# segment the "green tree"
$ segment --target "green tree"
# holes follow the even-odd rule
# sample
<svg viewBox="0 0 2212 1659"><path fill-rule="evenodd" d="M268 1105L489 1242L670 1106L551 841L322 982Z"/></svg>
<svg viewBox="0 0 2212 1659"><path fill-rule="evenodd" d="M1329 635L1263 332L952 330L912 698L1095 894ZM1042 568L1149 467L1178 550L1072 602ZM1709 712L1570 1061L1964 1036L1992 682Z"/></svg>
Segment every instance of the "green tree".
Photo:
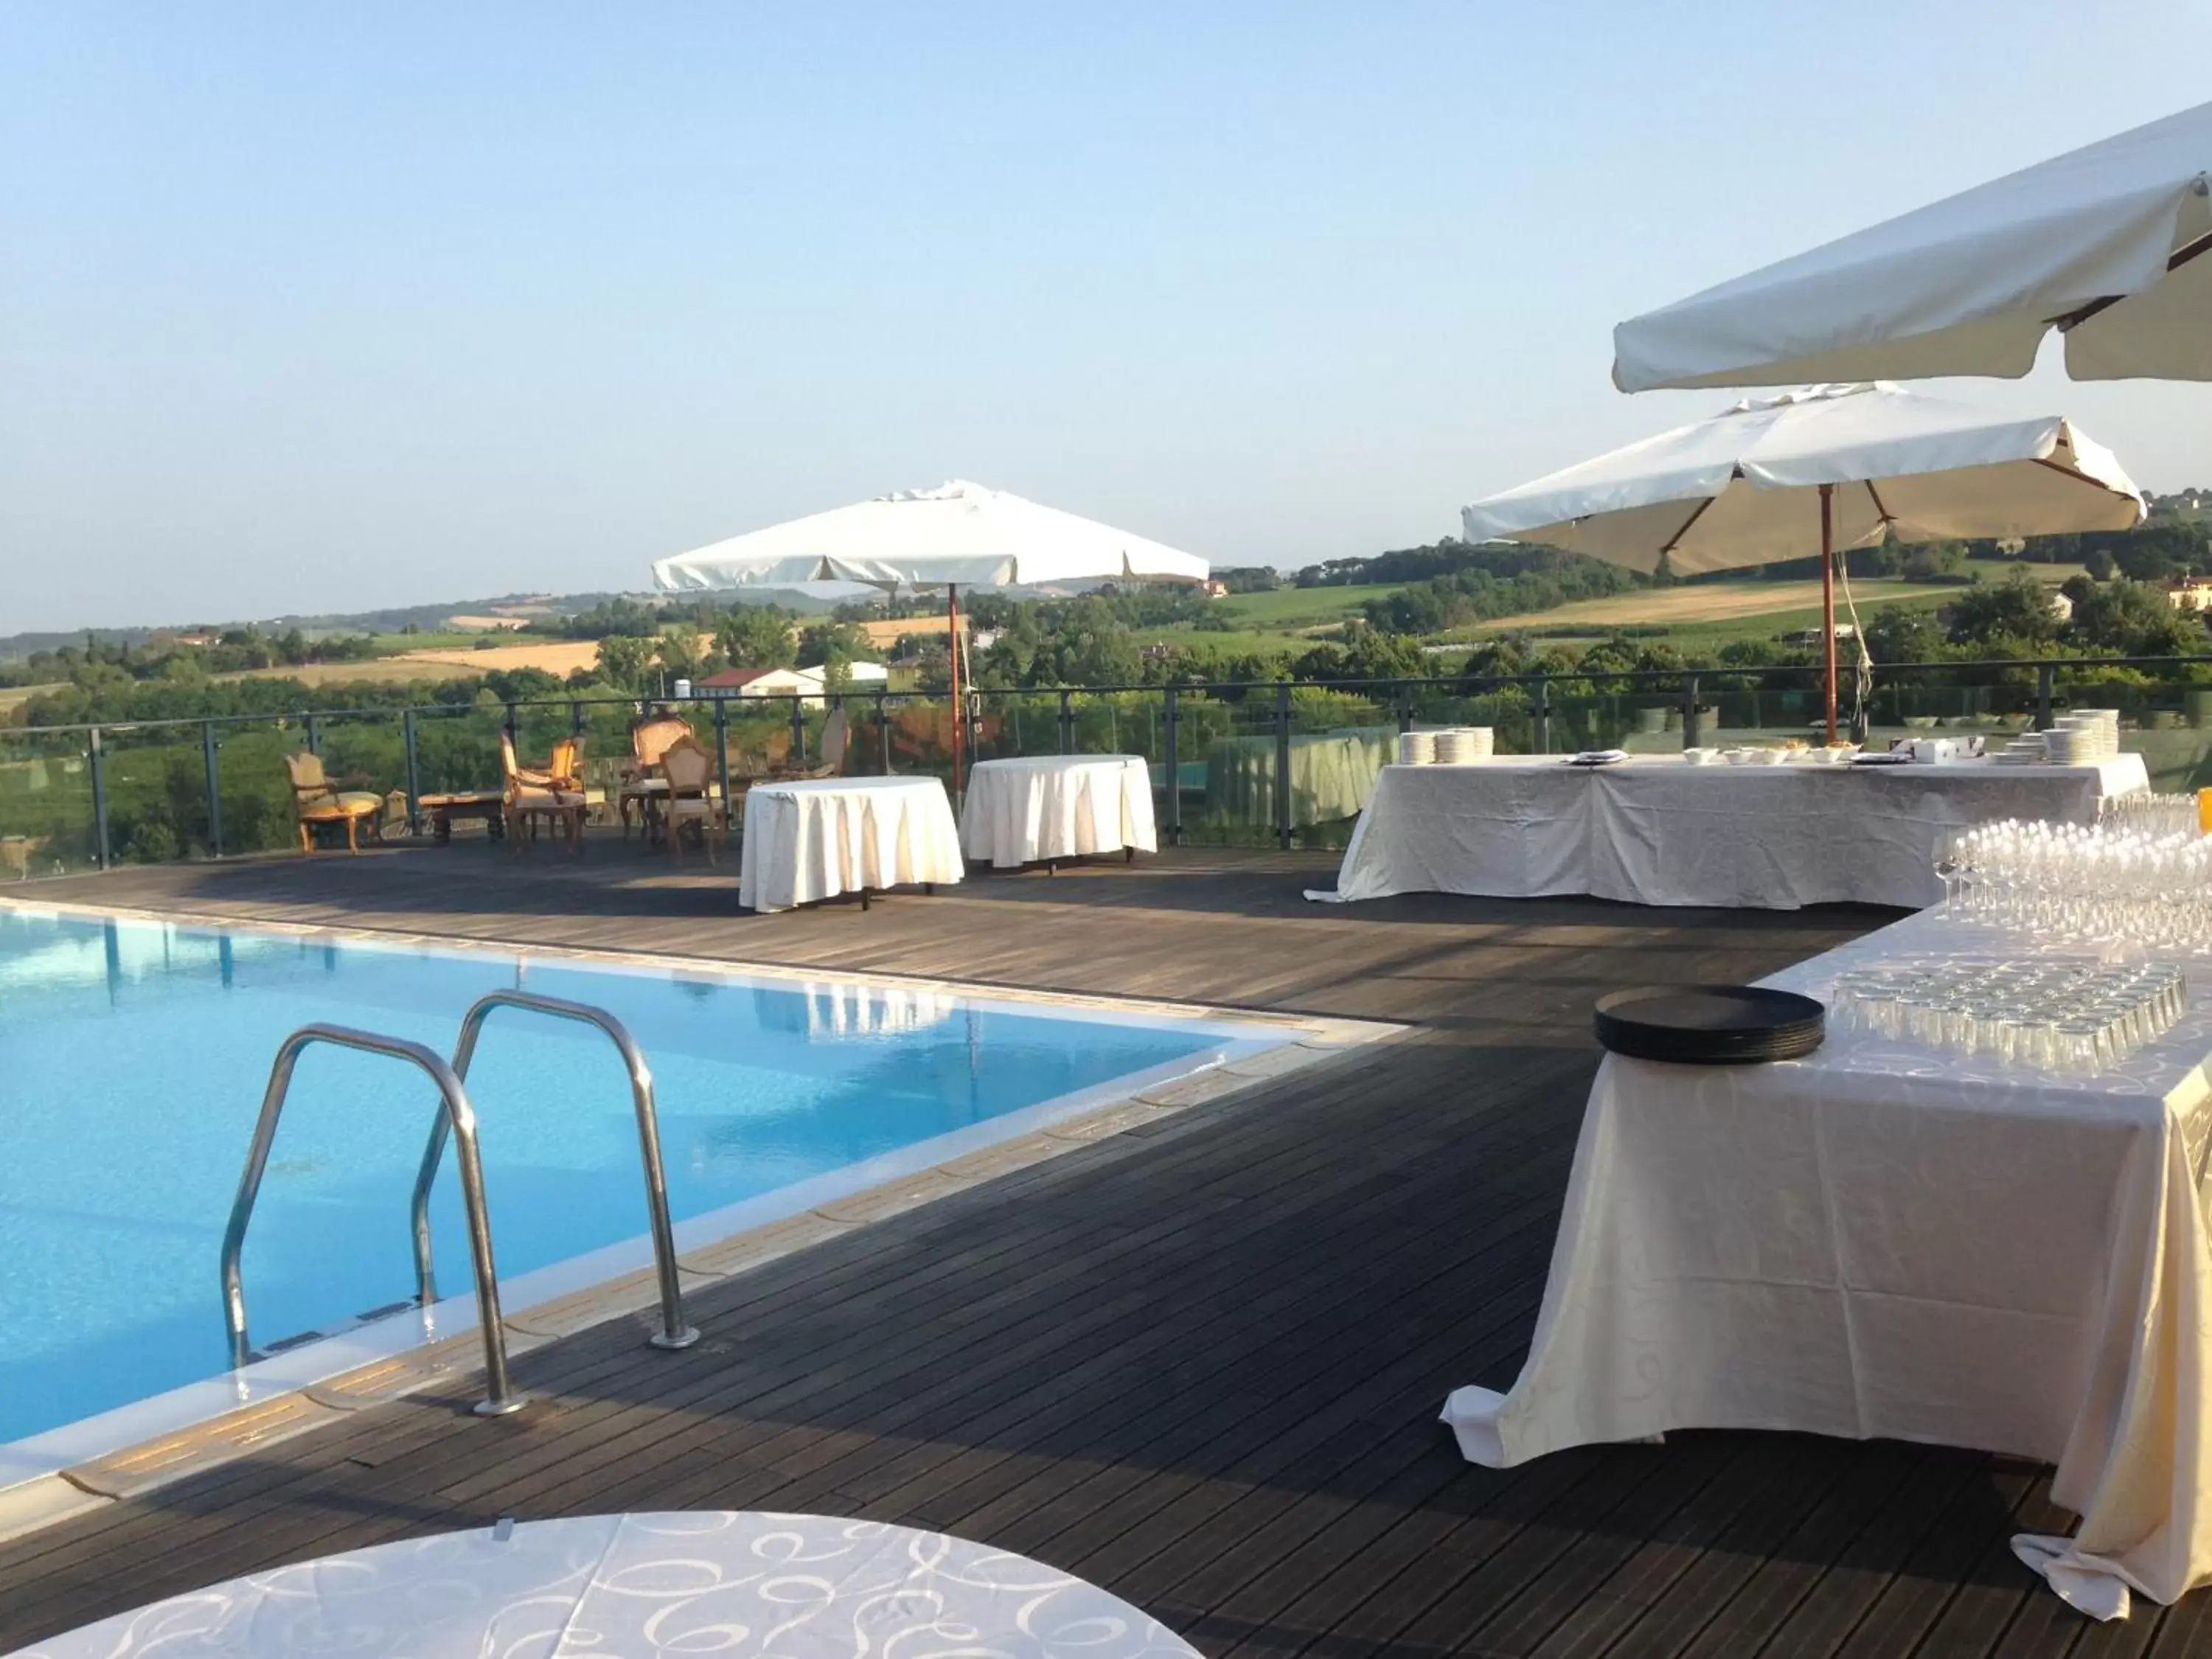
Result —
<svg viewBox="0 0 2212 1659"><path fill-rule="evenodd" d="M2160 589L2143 583L2122 579L2098 586L2077 601L2071 623L2078 641L2096 654L2160 656L2201 652L2207 644L2205 627L2197 616L2175 611Z"/></svg>
<svg viewBox="0 0 2212 1659"><path fill-rule="evenodd" d="M796 665L803 667L866 660L870 648L867 637L861 629L852 623L833 620L805 626L799 634L796 653Z"/></svg>
<svg viewBox="0 0 2212 1659"><path fill-rule="evenodd" d="M639 636L611 635L600 639L597 659L601 676L613 684L634 690L641 685L653 665L658 643L654 639Z"/></svg>
<svg viewBox="0 0 2212 1659"><path fill-rule="evenodd" d="M728 611L718 621L714 630L716 649L733 668L773 668L793 666L796 656L789 617L775 607L743 606Z"/></svg>
<svg viewBox="0 0 2212 1659"><path fill-rule="evenodd" d="M1864 642L1876 664L1935 661L1949 655L1947 633L1932 612L1894 605L1882 607L1866 626Z"/></svg>
<svg viewBox="0 0 2212 1659"><path fill-rule="evenodd" d="M697 628L688 622L664 627L654 638L654 664L672 679L698 678L703 665Z"/></svg>
<svg viewBox="0 0 2212 1659"><path fill-rule="evenodd" d="M2026 642L2039 647L2056 643L2063 625L2051 602L2051 590L2022 568L2015 566L2002 580L1966 590L1952 608L1949 637L1957 644L1992 647L1999 639Z"/></svg>

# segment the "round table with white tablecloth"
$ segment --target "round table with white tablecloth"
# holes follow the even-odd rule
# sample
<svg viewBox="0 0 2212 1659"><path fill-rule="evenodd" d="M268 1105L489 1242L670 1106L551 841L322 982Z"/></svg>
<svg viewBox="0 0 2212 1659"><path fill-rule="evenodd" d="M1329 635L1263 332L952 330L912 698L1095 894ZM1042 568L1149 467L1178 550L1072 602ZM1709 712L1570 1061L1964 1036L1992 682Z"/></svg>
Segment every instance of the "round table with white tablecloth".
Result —
<svg viewBox="0 0 2212 1659"><path fill-rule="evenodd" d="M1139 1610L1080 1579L1006 1551L884 1523L815 1516L727 1511L596 1516L515 1524L407 1540L255 1573L105 1620L25 1650L17 1659L100 1659L152 1651L167 1659L291 1659L304 1653L346 1654L355 1659L426 1659L493 1654L510 1659L714 1653L732 1659L847 1659L873 1654L963 1654L977 1659L1197 1659L1194 1649Z"/></svg>
<svg viewBox="0 0 2212 1659"><path fill-rule="evenodd" d="M969 774L960 817L962 850L967 859L1002 868L1094 854L1157 851L1150 768L1140 757L1121 755L1053 756L991 759L976 763Z"/></svg>
<svg viewBox="0 0 2212 1659"><path fill-rule="evenodd" d="M957 883L963 874L957 825L943 784L935 778L877 777L803 781L755 786L748 794L740 864L740 903L757 911L783 909L849 893L862 894L897 885Z"/></svg>

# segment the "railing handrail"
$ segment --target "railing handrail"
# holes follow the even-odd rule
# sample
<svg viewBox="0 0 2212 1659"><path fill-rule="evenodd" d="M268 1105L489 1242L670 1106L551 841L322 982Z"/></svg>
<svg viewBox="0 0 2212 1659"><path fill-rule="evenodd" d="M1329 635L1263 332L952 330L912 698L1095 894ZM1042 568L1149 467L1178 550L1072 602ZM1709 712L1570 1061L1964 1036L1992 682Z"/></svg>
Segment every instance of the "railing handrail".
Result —
<svg viewBox="0 0 2212 1659"><path fill-rule="evenodd" d="M450 1067L457 1079L465 1082L483 1024L495 1009L507 1007L544 1014L594 1026L613 1041L629 1075L638 1130L660 1299L661 1329L650 1339L653 1346L671 1350L687 1347L699 1340L699 1333L685 1322L659 1133L654 1087L649 1066L626 1026L609 1011L589 1005L520 990L495 990L478 999L465 1015ZM420 1302L427 1307L436 1299L428 1206L447 1137L448 1113L436 1117L420 1164L410 1203Z"/></svg>
<svg viewBox="0 0 2212 1659"><path fill-rule="evenodd" d="M1496 686L1582 680L1663 684L1711 676L1744 678L1817 674L1819 664L1722 664L1657 669L1593 667L1539 672L1392 676L1318 680L1279 677L1247 681L1181 679L1152 683L966 688L975 698L1078 696L1159 695L1172 687L1180 694L1237 695L1273 691L1278 685L1324 691L1424 687L1462 689L1472 684ZM355 720L394 720L406 714L465 718L482 713L479 704L413 703L352 708L305 708L32 726L0 726L0 739L117 734L180 728ZM829 702L950 702L950 691L852 688L817 693L778 693L744 697L663 694L524 697L501 704L502 710L726 704L786 709ZM1876 674L2027 670L2058 672L2084 668L2212 664L2212 653L2158 655L1967 659L1878 663Z"/></svg>
<svg viewBox="0 0 2212 1659"><path fill-rule="evenodd" d="M299 1055L309 1046L323 1043L406 1060L428 1073L438 1087L441 1101L437 1121L441 1129L450 1127L459 1159L487 1374L487 1396L475 1408L479 1414L501 1415L519 1409L525 1402L510 1387L489 1216L485 1203L476 1120L459 1074L441 1055L418 1042L319 1022L304 1026L289 1035L277 1051L222 1246L221 1264L225 1318L234 1368L241 1369L252 1360L241 1273L242 1246Z"/></svg>

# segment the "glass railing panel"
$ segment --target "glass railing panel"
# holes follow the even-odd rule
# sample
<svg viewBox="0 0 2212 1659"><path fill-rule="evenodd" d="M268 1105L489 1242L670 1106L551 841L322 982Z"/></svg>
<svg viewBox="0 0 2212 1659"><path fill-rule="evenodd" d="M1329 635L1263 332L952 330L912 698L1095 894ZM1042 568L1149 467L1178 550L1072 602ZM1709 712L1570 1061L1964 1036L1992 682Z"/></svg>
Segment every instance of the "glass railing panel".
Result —
<svg viewBox="0 0 2212 1659"><path fill-rule="evenodd" d="M86 733L68 732L42 733L33 727L0 730L0 884L12 884L39 877L70 874L97 867L92 781Z"/></svg>
<svg viewBox="0 0 2212 1659"><path fill-rule="evenodd" d="M109 842L112 860L118 864L155 864L212 856L205 757L200 726L103 727L102 742Z"/></svg>

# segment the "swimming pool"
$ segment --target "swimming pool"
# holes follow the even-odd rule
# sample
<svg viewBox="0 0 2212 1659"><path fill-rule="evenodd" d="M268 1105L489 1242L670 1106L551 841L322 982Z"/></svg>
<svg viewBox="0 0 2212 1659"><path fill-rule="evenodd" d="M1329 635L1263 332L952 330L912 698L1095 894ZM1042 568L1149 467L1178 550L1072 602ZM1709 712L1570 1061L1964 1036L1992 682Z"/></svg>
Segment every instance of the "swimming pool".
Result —
<svg viewBox="0 0 2212 1659"><path fill-rule="evenodd" d="M608 1008L629 1028L653 1070L672 1213L682 1224L787 1190L811 1202L843 1172L873 1179L950 1157L986 1134L1021 1132L1095 1099L1281 1040L1216 1022L975 999L938 989L620 965L564 956L198 927L0 908L0 1443L227 1372L217 1255L273 1055L287 1034L313 1020L360 1027L452 1051L461 1014L484 992L516 987ZM243 1270L255 1341L264 1348L412 1297L408 1198L435 1099L420 1073L385 1058L318 1047L301 1058L246 1243ZM641 1235L646 1210L628 1078L604 1034L565 1022L507 1012L487 1024L470 1075L501 1282ZM441 1295L465 1294L471 1284L453 1158L447 1157L432 1208Z"/></svg>

